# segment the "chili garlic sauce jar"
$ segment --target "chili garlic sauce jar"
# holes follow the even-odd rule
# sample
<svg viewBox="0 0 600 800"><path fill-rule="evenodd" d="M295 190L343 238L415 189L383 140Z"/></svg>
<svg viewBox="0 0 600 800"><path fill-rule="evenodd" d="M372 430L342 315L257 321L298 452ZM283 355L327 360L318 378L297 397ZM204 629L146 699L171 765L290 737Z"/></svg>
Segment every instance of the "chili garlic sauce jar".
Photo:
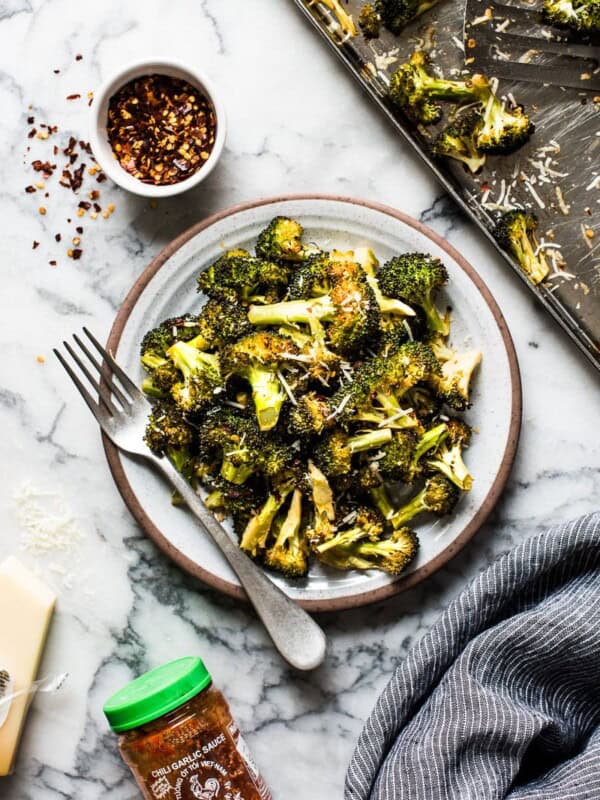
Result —
<svg viewBox="0 0 600 800"><path fill-rule="evenodd" d="M151 800L271 800L271 796L254 763L223 696L212 684L212 679L200 658L189 657L176 660L142 675L111 697L103 708L112 729L119 734L119 749L124 760L130 768L145 798Z"/></svg>

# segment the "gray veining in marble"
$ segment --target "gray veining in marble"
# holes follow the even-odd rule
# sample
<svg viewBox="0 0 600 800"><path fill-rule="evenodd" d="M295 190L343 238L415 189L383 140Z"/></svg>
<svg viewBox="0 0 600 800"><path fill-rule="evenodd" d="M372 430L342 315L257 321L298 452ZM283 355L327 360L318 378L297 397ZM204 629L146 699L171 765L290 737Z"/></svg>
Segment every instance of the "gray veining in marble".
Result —
<svg viewBox="0 0 600 800"><path fill-rule="evenodd" d="M479 234L450 203L407 146L390 129L287 0L156 0L90 3L67 0L4 0L0 5L0 136L3 146L0 196L2 287L0 294L0 465L0 555L16 553L61 592L42 673L70 671L69 681L57 696L38 698L32 709L14 777L0 781L0 796L8 800L132 800L140 796L119 757L100 710L111 691L143 670L180 654L201 653L229 701L276 798L341 798L344 770L364 719L395 666L462 586L497 554L548 525L594 509L600 496L597 375L547 316L539 310ZM51 357L51 347L84 323L104 338L128 288L152 256L175 235L212 212L244 199L283 193L312 191L353 195L395 205L439 231L477 267L500 303L514 336L523 374L524 408L521 448L505 496L473 543L445 569L415 591L370 608L321 617L331 643L327 663L311 676L291 674L276 656L259 624L245 609L203 587L168 562L136 527L111 481L96 428ZM37 153L49 153L48 142L26 139L28 115L59 126L62 147L69 133L86 138L86 93L126 59L165 54L198 62L217 82L229 113L230 133L221 165L197 191L151 208L146 200L129 197L107 183L101 185L102 203L116 203L110 220L82 218L84 257L77 263L66 258L77 200L53 181L45 217L37 214L41 193L25 194L24 187L37 179L26 166ZM39 556L21 550L22 531L12 497L29 481L37 490L62 492L83 536L72 552ZM83 95L80 101L65 101L72 92ZM75 573L70 582L59 570Z"/></svg>

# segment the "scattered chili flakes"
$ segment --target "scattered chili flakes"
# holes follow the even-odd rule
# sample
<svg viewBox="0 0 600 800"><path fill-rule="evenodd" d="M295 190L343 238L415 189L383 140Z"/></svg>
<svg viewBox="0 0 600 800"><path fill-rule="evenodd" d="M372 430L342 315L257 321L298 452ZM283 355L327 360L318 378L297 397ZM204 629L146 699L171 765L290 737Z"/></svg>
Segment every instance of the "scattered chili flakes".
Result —
<svg viewBox="0 0 600 800"><path fill-rule="evenodd" d="M60 242L62 238L62 237L61 233L59 233L55 234L55 238L54 236L56 242Z"/></svg>
<svg viewBox="0 0 600 800"><path fill-rule="evenodd" d="M53 267L57 266L57 261L55 260L50 260L49 263L49 265Z"/></svg>
<svg viewBox="0 0 600 800"><path fill-rule="evenodd" d="M37 190L36 189L33 185L29 185L25 187L25 192L28 193L33 193Z"/></svg>
<svg viewBox="0 0 600 800"><path fill-rule="evenodd" d="M54 74L59 74L60 72L60 70L59 69L55 69L53 70Z"/></svg>
<svg viewBox="0 0 600 800"><path fill-rule="evenodd" d="M82 54L76 54L75 59L77 61L81 61L83 58Z"/></svg>
<svg viewBox="0 0 600 800"><path fill-rule="evenodd" d="M76 232L81 235L82 233L83 235L83 227L81 226L77 226L76 228Z"/></svg>
<svg viewBox="0 0 600 800"><path fill-rule="evenodd" d="M69 102L70 101L82 98L80 97L82 96L78 93L75 93L67 96L66 98Z"/></svg>
<svg viewBox="0 0 600 800"><path fill-rule="evenodd" d="M47 213L47 209L43 206L40 206L38 210L40 215L44 215Z"/></svg>
<svg viewBox="0 0 600 800"><path fill-rule="evenodd" d="M33 240L32 246L33 247L31 248L35 250L39 245L40 244L39 241Z"/></svg>
<svg viewBox="0 0 600 800"><path fill-rule="evenodd" d="M164 185L176 183L194 174L208 158L214 145L217 125L214 112L207 97L186 81L162 75L147 75L129 82L112 97L109 104L107 128L109 141L122 167L134 177L145 183Z"/></svg>
<svg viewBox="0 0 600 800"><path fill-rule="evenodd" d="M32 125L35 121L35 120L34 116L29 116L27 119L28 124Z"/></svg>
<svg viewBox="0 0 600 800"><path fill-rule="evenodd" d="M81 257L83 251L79 248L74 248L72 251L72 256L73 260L79 260Z"/></svg>

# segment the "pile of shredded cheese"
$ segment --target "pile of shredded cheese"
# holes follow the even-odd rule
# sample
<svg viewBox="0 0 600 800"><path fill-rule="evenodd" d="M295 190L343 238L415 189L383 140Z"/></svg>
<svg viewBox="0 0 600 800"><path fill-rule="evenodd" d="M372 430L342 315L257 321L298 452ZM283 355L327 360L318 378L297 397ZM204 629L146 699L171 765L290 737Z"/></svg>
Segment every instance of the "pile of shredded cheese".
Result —
<svg viewBox="0 0 600 800"><path fill-rule="evenodd" d="M81 542L81 532L67 505L64 497L55 492L38 490L27 483L13 493L16 517L22 528L21 538L23 548L35 555L47 554L56 551L68 552Z"/></svg>

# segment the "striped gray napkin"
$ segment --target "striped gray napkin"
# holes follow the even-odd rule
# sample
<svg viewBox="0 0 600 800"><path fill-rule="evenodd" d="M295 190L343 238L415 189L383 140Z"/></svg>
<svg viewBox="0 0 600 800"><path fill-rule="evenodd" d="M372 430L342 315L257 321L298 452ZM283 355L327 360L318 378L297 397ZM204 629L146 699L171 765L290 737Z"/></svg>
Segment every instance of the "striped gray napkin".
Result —
<svg viewBox="0 0 600 800"><path fill-rule="evenodd" d="M562 800L600 800L600 512L555 528L528 540L487 568L454 600L435 625L411 651L381 695L360 736L346 776L345 800Z"/></svg>

